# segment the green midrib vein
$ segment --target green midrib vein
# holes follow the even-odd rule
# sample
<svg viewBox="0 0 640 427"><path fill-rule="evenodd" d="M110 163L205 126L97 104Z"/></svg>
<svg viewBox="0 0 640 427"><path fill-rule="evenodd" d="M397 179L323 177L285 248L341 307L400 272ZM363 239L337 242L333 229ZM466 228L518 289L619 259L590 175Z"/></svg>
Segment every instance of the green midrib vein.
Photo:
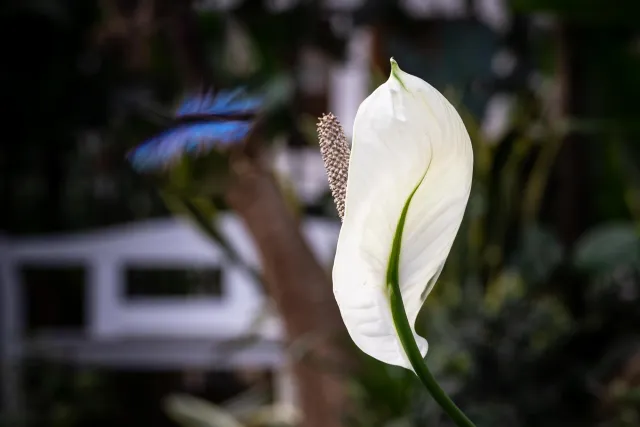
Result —
<svg viewBox="0 0 640 427"><path fill-rule="evenodd" d="M391 312L395 328L403 348L416 374L435 400L459 427L476 427L440 387L428 368L422 356L415 340L412 327L409 322L403 302L399 282L399 270L402 236L410 204L416 192L424 180L429 167L412 191L405 202L394 235L386 276L386 283Z"/></svg>

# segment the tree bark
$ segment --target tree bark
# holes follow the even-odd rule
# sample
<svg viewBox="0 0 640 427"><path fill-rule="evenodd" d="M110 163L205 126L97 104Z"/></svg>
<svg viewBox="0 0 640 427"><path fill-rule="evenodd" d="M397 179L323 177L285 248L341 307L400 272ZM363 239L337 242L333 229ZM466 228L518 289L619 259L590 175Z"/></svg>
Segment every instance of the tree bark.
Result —
<svg viewBox="0 0 640 427"><path fill-rule="evenodd" d="M245 158L241 160L242 172L238 174L226 197L228 203L241 217L253 237L261 255L267 290L274 300L283 319L290 344L305 342L308 346L304 357L294 360L294 371L304 419L304 427L337 427L341 425L346 397L344 379L331 366L345 366L347 358L339 342L346 332L334 299L326 272L318 263L300 233L298 222L288 207L271 174L254 161ZM314 359L321 363L309 363Z"/></svg>

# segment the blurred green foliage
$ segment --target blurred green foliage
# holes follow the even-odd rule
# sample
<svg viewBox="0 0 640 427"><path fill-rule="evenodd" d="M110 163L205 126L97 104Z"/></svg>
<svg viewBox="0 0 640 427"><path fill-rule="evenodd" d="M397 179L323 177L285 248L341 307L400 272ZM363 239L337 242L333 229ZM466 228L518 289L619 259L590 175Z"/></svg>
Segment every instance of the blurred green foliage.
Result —
<svg viewBox="0 0 640 427"><path fill-rule="evenodd" d="M291 427L299 420L299 416L293 408L273 405L262 405L248 410L240 411L218 406L204 400L185 395L172 395L165 400L165 408L170 417L182 427Z"/></svg>

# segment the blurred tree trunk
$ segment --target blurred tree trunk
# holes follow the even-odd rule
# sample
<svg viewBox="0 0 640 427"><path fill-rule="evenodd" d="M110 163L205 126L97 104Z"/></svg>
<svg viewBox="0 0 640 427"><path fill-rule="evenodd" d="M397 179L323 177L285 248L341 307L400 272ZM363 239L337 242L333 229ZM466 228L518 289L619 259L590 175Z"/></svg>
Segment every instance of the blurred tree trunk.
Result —
<svg viewBox="0 0 640 427"><path fill-rule="evenodd" d="M340 427L346 397L344 379L339 377L333 369L334 363L344 367L346 356L338 341L344 336L345 329L332 294L330 282L325 271L318 263L300 233L298 222L288 207L271 174L254 162L244 159L242 172L227 195L228 204L241 216L253 237L261 255L267 289L274 300L283 319L290 343L304 346L304 356L294 360L294 368L301 405L305 419L303 425L307 427Z"/></svg>
<svg viewBox="0 0 640 427"><path fill-rule="evenodd" d="M306 427L341 427L346 397L345 378L337 375L334 365L343 366L347 359L346 354L338 341L347 334L333 297L331 284L324 269L318 263L301 235L297 219L290 210L271 173L260 165L260 144L251 143L232 165L237 174L226 196L227 203L243 220L256 244L260 254L268 293L274 299L285 326L289 343L304 347L303 357L295 357L293 369L304 419L302 425ZM167 3L172 21L170 32L185 81L191 88L207 82L213 77L204 60L201 41L197 36L193 13L188 2L177 4Z"/></svg>

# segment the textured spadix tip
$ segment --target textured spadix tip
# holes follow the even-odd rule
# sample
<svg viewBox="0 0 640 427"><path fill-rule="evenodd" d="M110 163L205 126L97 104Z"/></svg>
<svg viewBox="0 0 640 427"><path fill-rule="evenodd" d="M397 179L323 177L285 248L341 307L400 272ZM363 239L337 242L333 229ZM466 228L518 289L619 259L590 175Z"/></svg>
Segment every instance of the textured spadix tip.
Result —
<svg viewBox="0 0 640 427"><path fill-rule="evenodd" d="M331 113L322 116L319 120L317 127L320 148L328 178L330 188L336 207L339 216L341 220L344 218L346 193L350 153L350 149L343 128L336 116Z"/></svg>

